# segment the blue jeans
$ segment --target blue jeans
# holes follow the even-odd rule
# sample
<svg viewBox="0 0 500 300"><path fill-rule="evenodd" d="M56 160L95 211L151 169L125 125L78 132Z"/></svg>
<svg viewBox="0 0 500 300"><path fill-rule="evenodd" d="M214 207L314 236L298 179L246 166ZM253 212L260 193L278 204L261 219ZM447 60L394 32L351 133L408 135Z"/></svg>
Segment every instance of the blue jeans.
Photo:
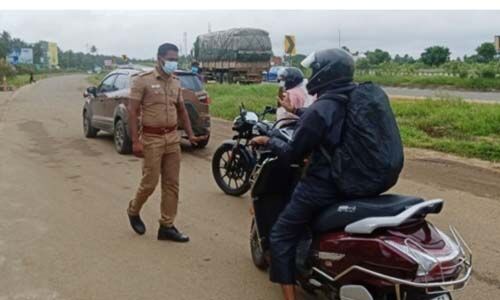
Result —
<svg viewBox="0 0 500 300"><path fill-rule="evenodd" d="M270 272L270 281L281 284L295 284L295 268L296 248L302 236L306 233L307 227L315 215L320 212L323 208L328 207L336 201L336 194L334 184L315 184L313 180L305 180L307 177L298 183L293 193L290 201L285 208L272 228L270 236L271 263Z"/></svg>

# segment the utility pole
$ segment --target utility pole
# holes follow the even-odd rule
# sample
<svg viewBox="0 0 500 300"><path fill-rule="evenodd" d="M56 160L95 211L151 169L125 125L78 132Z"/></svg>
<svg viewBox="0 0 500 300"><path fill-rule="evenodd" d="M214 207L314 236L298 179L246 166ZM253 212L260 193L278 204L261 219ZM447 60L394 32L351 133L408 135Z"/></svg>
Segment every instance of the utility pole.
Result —
<svg viewBox="0 0 500 300"><path fill-rule="evenodd" d="M183 35L184 52L185 57L186 56L188 55L187 42L187 32L184 32Z"/></svg>

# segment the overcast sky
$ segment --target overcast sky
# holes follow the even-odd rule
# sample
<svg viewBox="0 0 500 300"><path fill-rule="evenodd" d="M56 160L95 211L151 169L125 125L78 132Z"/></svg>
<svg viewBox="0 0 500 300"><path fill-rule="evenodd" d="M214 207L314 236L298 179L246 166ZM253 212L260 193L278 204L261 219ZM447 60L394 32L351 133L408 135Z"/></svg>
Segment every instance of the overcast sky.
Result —
<svg viewBox="0 0 500 300"><path fill-rule="evenodd" d="M86 51L86 45L96 45L99 53L117 55L126 54L130 57L141 58L150 58L154 56L157 47L161 42L170 41L182 46L183 32L187 32L187 43L190 50L197 35L208 32L209 23L213 31L222 30L236 27L254 27L267 30L270 34L275 54L281 55L283 51L283 41L285 33L296 35L298 52L306 54L314 50L338 46L338 32L341 31L341 43L355 51L364 51L378 48L386 50L393 54L408 54L418 57L425 47L436 45L444 45L450 47L452 58L474 53L474 49L481 43L486 41L493 42L494 36L500 34L500 11L250 11L243 11L238 11L106 11L0 11L0 30L6 30L14 36L29 42L44 40L56 42L62 50Z"/></svg>

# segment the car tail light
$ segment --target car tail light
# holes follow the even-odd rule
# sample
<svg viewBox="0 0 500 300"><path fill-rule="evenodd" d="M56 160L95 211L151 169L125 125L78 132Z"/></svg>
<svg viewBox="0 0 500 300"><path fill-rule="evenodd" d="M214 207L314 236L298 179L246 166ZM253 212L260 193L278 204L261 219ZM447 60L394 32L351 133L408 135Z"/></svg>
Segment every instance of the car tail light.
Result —
<svg viewBox="0 0 500 300"><path fill-rule="evenodd" d="M201 103L210 104L211 104L211 100L209 96L207 95L201 95L199 96L198 97L198 98Z"/></svg>

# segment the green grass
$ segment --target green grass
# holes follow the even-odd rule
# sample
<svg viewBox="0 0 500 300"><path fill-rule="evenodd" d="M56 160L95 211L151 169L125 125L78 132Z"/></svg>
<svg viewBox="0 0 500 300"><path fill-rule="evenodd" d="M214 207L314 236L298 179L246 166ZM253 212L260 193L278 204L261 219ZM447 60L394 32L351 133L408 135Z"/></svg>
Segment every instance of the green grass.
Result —
<svg viewBox="0 0 500 300"><path fill-rule="evenodd" d="M491 90L500 90L500 78L466 78L442 76L405 76L387 75L383 75L356 75L356 81L360 82L369 81L382 85L387 86L412 87L427 88L446 88L455 89L478 90L482 91Z"/></svg>
<svg viewBox="0 0 500 300"><path fill-rule="evenodd" d="M29 84L29 79L30 75L28 74L19 74L21 75L17 75L10 77L8 77L7 80L8 85L17 89L25 85ZM37 81L50 77L59 76L65 75L73 73L77 73L77 71L73 71L64 70L60 71L56 71L41 73L35 73L34 76L34 80Z"/></svg>
<svg viewBox="0 0 500 300"><path fill-rule="evenodd" d="M403 100L393 99L392 106L398 121L405 146L429 149L492 161L500 161L500 105L496 104L470 103L459 99L423 100ZM240 104L244 103L249 110L261 111L267 105L276 105L277 85L241 85L207 84L206 87L212 99L211 114L216 117L231 120L238 115Z"/></svg>
<svg viewBox="0 0 500 300"><path fill-rule="evenodd" d="M24 85L29 84L29 79L30 75L28 74L21 74L23 75L18 75L7 78L8 85L13 87L18 88ZM50 74L40 73L42 74L36 74L34 75L34 79L38 81L39 80L40 80L48 77L52 75Z"/></svg>
<svg viewBox="0 0 500 300"><path fill-rule="evenodd" d="M239 115L239 109L242 102L248 110L260 112L263 110L266 105L276 106L277 102L278 89L276 85L269 84L253 85L241 85L219 84L206 84L205 87L213 101L210 109L212 115L223 119L232 120L235 116Z"/></svg>
<svg viewBox="0 0 500 300"><path fill-rule="evenodd" d="M468 157L473 157L493 161L500 161L500 105L496 104L470 103L455 99L446 100L392 100L392 106L397 118L403 140L406 146L430 149L446 152Z"/></svg>

